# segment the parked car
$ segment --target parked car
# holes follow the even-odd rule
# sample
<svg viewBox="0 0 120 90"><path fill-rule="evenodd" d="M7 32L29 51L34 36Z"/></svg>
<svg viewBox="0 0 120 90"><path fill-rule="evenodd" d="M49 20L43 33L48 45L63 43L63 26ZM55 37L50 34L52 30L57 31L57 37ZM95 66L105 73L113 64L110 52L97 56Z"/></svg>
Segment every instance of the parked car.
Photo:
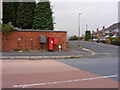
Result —
<svg viewBox="0 0 120 90"><path fill-rule="evenodd" d="M100 40L98 39L93 39L94 42L98 42Z"/></svg>

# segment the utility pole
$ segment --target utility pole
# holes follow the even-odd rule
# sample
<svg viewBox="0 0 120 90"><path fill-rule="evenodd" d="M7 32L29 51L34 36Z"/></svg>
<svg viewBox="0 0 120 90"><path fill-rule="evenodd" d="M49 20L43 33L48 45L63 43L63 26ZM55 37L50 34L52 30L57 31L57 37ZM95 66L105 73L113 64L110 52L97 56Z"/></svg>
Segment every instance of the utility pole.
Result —
<svg viewBox="0 0 120 90"><path fill-rule="evenodd" d="M80 43L80 15L83 13L79 13L78 16L78 40Z"/></svg>
<svg viewBox="0 0 120 90"><path fill-rule="evenodd" d="M86 32L88 29L88 25L86 25Z"/></svg>
<svg viewBox="0 0 120 90"><path fill-rule="evenodd" d="M2 19L3 15L2 16L3 8L2 6L3 4L2 0L0 2L0 21L1 25L3 21L2 22L3 18Z"/></svg>

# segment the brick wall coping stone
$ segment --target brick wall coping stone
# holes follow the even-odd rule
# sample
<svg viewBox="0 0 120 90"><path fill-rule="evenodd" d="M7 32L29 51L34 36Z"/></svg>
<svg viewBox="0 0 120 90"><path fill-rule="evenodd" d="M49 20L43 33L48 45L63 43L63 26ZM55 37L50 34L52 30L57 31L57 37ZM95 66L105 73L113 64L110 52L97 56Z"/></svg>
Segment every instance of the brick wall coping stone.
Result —
<svg viewBox="0 0 120 90"><path fill-rule="evenodd" d="M29 30L25 29L23 30L19 29L16 31L28 32L32 32L30 31L35 32L63 32L67 33L67 31L61 31L49 30Z"/></svg>

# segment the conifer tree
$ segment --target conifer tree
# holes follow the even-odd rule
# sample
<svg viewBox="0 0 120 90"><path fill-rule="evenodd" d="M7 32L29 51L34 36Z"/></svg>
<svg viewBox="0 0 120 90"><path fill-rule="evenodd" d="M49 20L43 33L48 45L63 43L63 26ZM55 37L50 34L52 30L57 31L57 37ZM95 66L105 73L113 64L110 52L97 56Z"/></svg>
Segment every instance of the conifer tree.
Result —
<svg viewBox="0 0 120 90"><path fill-rule="evenodd" d="M15 14L15 10L14 3L12 2L3 2L3 23L7 24L8 22L12 22L13 25L15 25L15 18L16 20L15 16L16 18Z"/></svg>
<svg viewBox="0 0 120 90"><path fill-rule="evenodd" d="M51 6L49 1L45 2L39 1L41 2L38 2L35 10L35 14L34 18L33 29L49 30L53 30L54 28L53 23L53 19L52 15L53 13L51 9Z"/></svg>
<svg viewBox="0 0 120 90"><path fill-rule="evenodd" d="M33 24L34 11L36 4L35 2L20 2L19 5L17 13L17 26L22 28L23 29L31 29Z"/></svg>
<svg viewBox="0 0 120 90"><path fill-rule="evenodd" d="M87 40L91 39L91 31L86 31L85 34L85 40Z"/></svg>
<svg viewBox="0 0 120 90"><path fill-rule="evenodd" d="M19 1L17 2L12 2L14 3L15 13L15 22L14 26L17 26L16 22L17 20L17 13L20 1L19 3Z"/></svg>

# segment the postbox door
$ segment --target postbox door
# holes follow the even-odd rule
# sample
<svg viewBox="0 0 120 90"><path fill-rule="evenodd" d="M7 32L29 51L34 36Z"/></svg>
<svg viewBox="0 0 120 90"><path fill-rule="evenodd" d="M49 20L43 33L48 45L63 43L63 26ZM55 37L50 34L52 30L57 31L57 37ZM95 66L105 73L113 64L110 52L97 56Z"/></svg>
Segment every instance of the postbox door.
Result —
<svg viewBox="0 0 120 90"><path fill-rule="evenodd" d="M49 39L49 50L53 50L53 42L54 44L53 40L54 39Z"/></svg>

